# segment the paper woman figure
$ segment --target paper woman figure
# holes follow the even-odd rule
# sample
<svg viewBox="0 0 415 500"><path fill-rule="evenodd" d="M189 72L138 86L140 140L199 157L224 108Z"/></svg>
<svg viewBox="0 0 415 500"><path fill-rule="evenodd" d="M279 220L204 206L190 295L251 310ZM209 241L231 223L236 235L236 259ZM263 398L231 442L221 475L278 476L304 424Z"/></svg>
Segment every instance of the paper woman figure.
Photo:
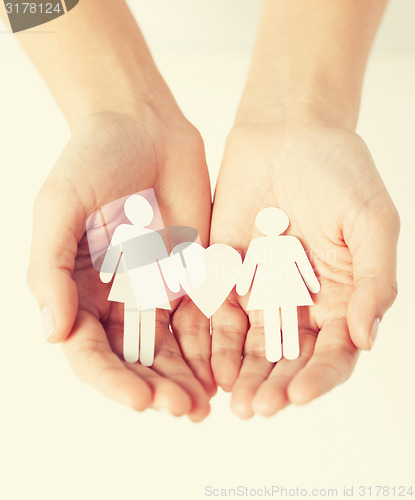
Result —
<svg viewBox="0 0 415 500"><path fill-rule="evenodd" d="M166 247L160 234L146 227L153 221L153 210L149 202L143 197L139 195L132 195L126 201L124 205L125 214L132 224L121 224L115 230L101 267L100 277L103 282L108 283L115 276L108 298L109 301L120 302L124 303L124 331L123 354L126 361L133 363L139 360L142 364L148 366L152 365L154 356L156 308L170 309L170 305L158 262L169 257ZM167 285L174 291L178 291L177 286L166 279Z"/></svg>
<svg viewBox="0 0 415 500"><path fill-rule="evenodd" d="M262 310L264 315L264 327L266 358L272 362L278 361L282 356L282 350L286 359L296 359L299 355L298 323L297 312L297 306L306 306L314 304L309 292L317 293L320 289L320 285L315 275L311 265L299 240L292 236L284 236L280 235L289 227L289 218L282 210L275 207L268 207L259 212L255 221L256 227L266 236L253 239L250 244L242 268L242 274L237 284L236 290L239 295L246 295L252 283L252 290L248 301L247 310ZM281 330L283 342L281 346Z"/></svg>

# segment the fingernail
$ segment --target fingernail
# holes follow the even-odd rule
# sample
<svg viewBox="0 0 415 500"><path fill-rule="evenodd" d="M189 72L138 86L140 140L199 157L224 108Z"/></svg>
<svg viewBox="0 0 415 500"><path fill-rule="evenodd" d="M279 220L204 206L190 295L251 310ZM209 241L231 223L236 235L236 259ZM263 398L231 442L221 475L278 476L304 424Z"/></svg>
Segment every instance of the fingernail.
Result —
<svg viewBox="0 0 415 500"><path fill-rule="evenodd" d="M372 348L377 336L380 320L379 318L376 318L373 323L370 334L369 339L371 349Z"/></svg>
<svg viewBox="0 0 415 500"><path fill-rule="evenodd" d="M47 341L50 339L54 332L55 328L54 320L53 315L51 311L48 307L46 307L42 309L42 315L44 332L44 336Z"/></svg>

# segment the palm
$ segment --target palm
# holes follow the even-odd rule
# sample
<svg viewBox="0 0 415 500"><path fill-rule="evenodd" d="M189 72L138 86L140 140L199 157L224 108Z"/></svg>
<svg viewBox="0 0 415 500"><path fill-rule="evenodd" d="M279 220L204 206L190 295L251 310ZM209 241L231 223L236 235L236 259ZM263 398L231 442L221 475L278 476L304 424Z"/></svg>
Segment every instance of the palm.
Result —
<svg viewBox="0 0 415 500"><path fill-rule="evenodd" d="M151 405L155 408L166 408L173 414L178 415L189 412L191 419L198 420L205 417L209 410L207 397L190 368L198 375L203 367L198 366L194 367L190 358L187 365L183 357L178 342L169 329L170 319L170 311L157 311L157 321L156 355L153 366L149 368L137 363L133 364L124 362L122 353L124 312L122 304L107 301L110 285L102 283L99 278L99 273L92 267L86 237L83 237L79 245L73 277L78 289L80 317L89 327L77 331L64 344L64 351L75 364L74 371L86 369L100 378L100 389L109 395L131 406L140 408L143 395L148 390L144 383L150 388L153 395ZM77 359L71 355L74 348L77 353ZM184 312L191 306L184 304ZM202 378L201 382L210 382ZM187 313L192 314L191 308Z"/></svg>
<svg viewBox="0 0 415 500"><path fill-rule="evenodd" d="M298 309L301 355L296 361L282 360L275 365L266 360L264 354L263 317L259 311L250 311L248 322L244 310L248 299L237 297L234 292L213 319L212 365L217 382L226 389L233 389L232 404L234 411L243 417L250 417L255 410L265 415L273 414L291 401L303 403L329 390L349 376L357 359L357 350L350 338L347 321L347 307L354 288L352 254L348 244L358 247L361 240L365 237L361 215L364 206L373 199L384 195L384 188L366 148L359 137L347 131L319 124L309 129L305 127L282 130L276 126L248 126L234 131L228 142L215 196L211 235L212 242L225 242L245 252L252 237L260 236L254 224L257 213L266 206L278 206L286 212L290 219L290 226L286 233L298 237L318 274L322 291L314 297L314 307ZM359 191L359 184L363 182L366 189Z"/></svg>
<svg viewBox="0 0 415 500"><path fill-rule="evenodd" d="M66 250L69 271L73 271L72 278L77 288L78 302L78 313L74 328L63 347L71 365L80 378L89 382L111 397L139 409L151 405L156 408L166 408L176 415L187 413L194 421L204 418L209 411L208 396L213 394L214 386L209 364L210 344L208 323L188 300L183 299L175 303L171 317L169 311L157 311L156 354L152 368L122 361L123 305L107 301L110 284L101 283L98 272L92 266L85 229L86 216L112 200L153 187L165 225L187 225L198 229L202 242L207 240L210 215L210 192L202 144L190 136L191 130L189 125L189 136L169 137L169 141L164 140L164 149L155 143L159 138L148 140L150 133L134 121L109 118L85 124L73 137L50 177L50 182L57 182L78 202L77 211L81 214L72 230L79 244ZM174 336L168 327L172 323ZM186 141L188 147L180 150Z"/></svg>

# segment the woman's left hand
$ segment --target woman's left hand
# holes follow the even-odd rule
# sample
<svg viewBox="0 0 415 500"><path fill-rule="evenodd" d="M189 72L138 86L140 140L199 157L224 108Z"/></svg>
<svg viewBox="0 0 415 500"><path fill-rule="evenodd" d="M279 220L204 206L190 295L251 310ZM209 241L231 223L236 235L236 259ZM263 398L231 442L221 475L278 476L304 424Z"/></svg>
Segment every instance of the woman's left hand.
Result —
<svg viewBox="0 0 415 500"><path fill-rule="evenodd" d="M226 147L215 196L210 243L227 243L245 253L252 237L259 236L254 224L257 213L264 207L275 206L282 208L290 218L290 226L286 234L292 234L300 239L319 277L322 291L314 297L315 304L309 308L298 308L301 357L291 361L284 359L275 364L266 361L264 351L263 317L260 311L245 312L247 297L239 298L234 291L212 320L212 367L216 382L227 391L232 390L232 410L240 416L247 419L256 412L266 416L272 415L289 403L304 404L332 389L350 376L358 359L358 350L372 348L379 321L396 298L396 249L399 230L399 217L364 142L353 132L308 115L287 122L238 124L231 132Z"/></svg>

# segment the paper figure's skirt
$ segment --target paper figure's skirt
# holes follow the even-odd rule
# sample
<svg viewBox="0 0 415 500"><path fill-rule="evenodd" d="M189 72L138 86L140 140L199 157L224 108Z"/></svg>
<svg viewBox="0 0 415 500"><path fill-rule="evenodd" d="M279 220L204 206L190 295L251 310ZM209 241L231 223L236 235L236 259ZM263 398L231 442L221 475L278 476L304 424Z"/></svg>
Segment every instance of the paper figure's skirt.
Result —
<svg viewBox="0 0 415 500"><path fill-rule="evenodd" d="M304 306L309 306L313 305L313 301L306 285L299 274L295 279L285 283L283 279L268 283L268 287L258 286L255 280L253 285L246 310L263 310L269 307L280 307L289 306L293 307Z"/></svg>
<svg viewBox="0 0 415 500"><path fill-rule="evenodd" d="M166 303L158 304L150 294L142 294L144 295L140 300L140 305L138 305L131 284L129 276L127 272L116 273L108 298L108 301L124 303L127 308L136 309L141 311L145 310L164 309L170 310L171 308L167 298Z"/></svg>

